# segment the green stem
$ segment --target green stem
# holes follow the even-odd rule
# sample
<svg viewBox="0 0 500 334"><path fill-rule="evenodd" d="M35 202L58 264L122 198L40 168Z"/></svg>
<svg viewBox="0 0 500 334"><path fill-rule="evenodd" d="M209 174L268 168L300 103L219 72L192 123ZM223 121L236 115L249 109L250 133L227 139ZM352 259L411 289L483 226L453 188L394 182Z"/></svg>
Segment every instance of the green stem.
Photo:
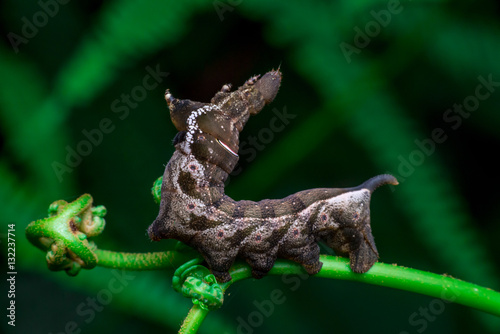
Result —
<svg viewBox="0 0 500 334"><path fill-rule="evenodd" d="M104 267L131 270L154 270L170 268L176 268L197 256L196 251L185 251L181 252L177 251L171 251L147 253L132 253L118 252L96 249L94 251L98 259L98 265Z"/></svg>
<svg viewBox="0 0 500 334"><path fill-rule="evenodd" d="M314 276L326 278L348 280L383 286L423 294L477 309L500 317L500 293L487 288L451 277L399 266L381 263L376 263L367 273L361 274L353 273L349 266L349 259L325 255L321 255L320 259L323 263L322 270ZM304 269L299 265L290 261L278 260L269 274L273 275L294 274L305 274ZM231 284L240 280L251 277L251 270L246 264L237 263L230 272L233 278L230 282L220 285L225 292Z"/></svg>
<svg viewBox="0 0 500 334"><path fill-rule="evenodd" d="M193 305L185 319L178 333L181 334L193 334L197 332L203 321L207 315L209 311L203 309L198 305Z"/></svg>
<svg viewBox="0 0 500 334"><path fill-rule="evenodd" d="M323 263L322 270L315 276L324 278L348 280L394 288L422 294L474 308L500 317L500 293L493 290L451 277L399 266L381 263L376 263L367 273L359 274L352 272L349 266L349 260L345 258L326 255L321 255L320 259ZM203 310L194 304L185 320L179 333L195 333L200 326L209 311ZM251 278L251 268L243 262L236 262L230 270L232 280L220 285L224 292L234 283L247 278ZM299 265L293 262L284 260L277 260L269 275L298 274L306 274L305 270Z"/></svg>
<svg viewBox="0 0 500 334"><path fill-rule="evenodd" d="M345 258L326 255L321 255L320 259L323 263L322 270L315 276L320 277L355 281L399 289L422 294L474 308L500 317L500 293L493 290L451 277L399 266L380 263L376 263L367 273L361 274L353 273L349 266L349 260ZM98 258L98 265L106 267L133 270L150 270L168 268L176 268L195 257L197 253L193 251L180 252L172 251L149 253L129 253L115 252L96 249L95 253ZM196 333L209 311L194 304L185 319L179 333ZM251 268L243 262L236 262L230 270L232 281L220 285L224 292L235 282L251 277ZM305 274L303 267L291 261L277 260L269 275L296 274Z"/></svg>

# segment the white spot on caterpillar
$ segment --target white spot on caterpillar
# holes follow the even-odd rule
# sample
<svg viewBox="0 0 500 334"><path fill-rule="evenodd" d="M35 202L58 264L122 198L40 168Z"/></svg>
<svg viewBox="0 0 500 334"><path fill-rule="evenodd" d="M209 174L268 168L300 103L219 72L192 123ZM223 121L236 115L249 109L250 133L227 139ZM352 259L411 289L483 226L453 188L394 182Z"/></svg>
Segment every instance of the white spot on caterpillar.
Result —
<svg viewBox="0 0 500 334"><path fill-rule="evenodd" d="M215 109L219 111L219 107L217 105L209 104L195 110L190 114L186 122L187 124L186 142L187 144L185 147L186 153L189 154L191 153L191 146L194 142L194 136L197 132L201 132L197 119L201 115L206 114L207 112Z"/></svg>

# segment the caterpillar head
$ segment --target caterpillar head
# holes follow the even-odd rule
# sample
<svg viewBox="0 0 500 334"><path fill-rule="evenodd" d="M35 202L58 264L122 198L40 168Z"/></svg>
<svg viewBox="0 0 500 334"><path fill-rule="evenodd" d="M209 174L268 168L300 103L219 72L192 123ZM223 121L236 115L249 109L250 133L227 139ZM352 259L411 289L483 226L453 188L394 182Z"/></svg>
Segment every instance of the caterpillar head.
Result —
<svg viewBox="0 0 500 334"><path fill-rule="evenodd" d="M207 154L206 150L210 149L223 157L232 158L237 160L239 144L239 134L248 120L249 116L257 114L263 107L274 99L280 86L282 75L279 69L268 72L261 77L255 76L246 81L244 85L233 91L230 84L226 84L212 99L210 103L205 103L188 100L181 100L174 98L170 92L166 91L165 98L168 104L172 121L175 126L180 132L177 142L187 141L187 147L201 141L204 147L200 148L202 161ZM190 147L184 149L191 153ZM226 151L229 155L225 154L222 150Z"/></svg>

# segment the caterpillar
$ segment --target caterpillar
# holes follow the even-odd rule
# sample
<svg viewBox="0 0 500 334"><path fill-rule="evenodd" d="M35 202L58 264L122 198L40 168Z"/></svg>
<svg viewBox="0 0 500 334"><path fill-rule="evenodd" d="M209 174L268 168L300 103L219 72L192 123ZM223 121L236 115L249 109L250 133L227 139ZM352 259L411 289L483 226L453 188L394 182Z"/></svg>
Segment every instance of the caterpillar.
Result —
<svg viewBox="0 0 500 334"><path fill-rule="evenodd" d="M239 135L251 115L257 114L276 97L283 75L279 69L270 71L261 77L253 76L237 89L231 92L231 84L224 85L208 103L176 99L167 89L165 96L170 112L171 119L178 132L173 141L176 150L166 166L161 187L161 200L158 216L148 229L149 238L154 241L173 238L185 243L199 251L211 271L220 283L231 280L229 270L236 258L244 258L251 268L253 277L261 278L269 272L278 257L298 262L311 275L318 273L321 268L319 241L323 241L339 255L349 257L351 270L360 274L369 270L379 257L370 226L370 197L376 188L385 184L398 185L396 178L386 174L376 176L354 188L321 188L301 191L282 199L267 199L256 202L244 200L236 201L224 194L225 181L234 168L238 160Z"/></svg>

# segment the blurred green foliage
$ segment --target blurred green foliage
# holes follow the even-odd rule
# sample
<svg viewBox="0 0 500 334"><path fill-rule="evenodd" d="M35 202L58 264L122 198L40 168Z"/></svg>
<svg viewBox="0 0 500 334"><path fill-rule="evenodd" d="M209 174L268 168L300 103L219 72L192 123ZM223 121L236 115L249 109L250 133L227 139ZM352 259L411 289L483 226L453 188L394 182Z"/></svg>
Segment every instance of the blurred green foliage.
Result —
<svg viewBox="0 0 500 334"><path fill-rule="evenodd" d="M250 76L280 66L285 77L276 101L251 120L241 135L240 168L231 176L227 194L237 199L279 198L308 187L351 187L378 173L390 172L400 179L399 187L378 190L372 202L372 226L382 261L450 275L499 290L500 225L497 216L499 178L493 156L499 152L500 96L500 10L497 2L403 1L284 1L240 0L143 2L138 0L73 2L50 0L36 2L5 0L0 2L3 43L0 47L0 184L2 257L6 257L5 235L8 224L16 223L16 333L129 333L150 332L175 333L191 303L171 289L171 272L123 273L101 268L83 272L75 278L46 270L43 254L26 242L23 230L30 221L44 217L50 203L58 199L73 200L85 192L91 193L96 204L108 208L106 230L96 241L101 248L125 251L157 251L173 245L170 241L151 243L144 232L159 211L148 190L174 151L170 141L175 134L162 94L167 87L177 97L206 101L225 83L241 84ZM498 319L452 304L404 292L346 282L294 277L269 277L259 281L251 280L232 286L221 309L210 314L202 327L202 333L336 332L341 333L497 333L500 327ZM110 294L110 281L120 275L123 289ZM3 318L2 328L12 331ZM283 125L270 132L271 124Z"/></svg>

